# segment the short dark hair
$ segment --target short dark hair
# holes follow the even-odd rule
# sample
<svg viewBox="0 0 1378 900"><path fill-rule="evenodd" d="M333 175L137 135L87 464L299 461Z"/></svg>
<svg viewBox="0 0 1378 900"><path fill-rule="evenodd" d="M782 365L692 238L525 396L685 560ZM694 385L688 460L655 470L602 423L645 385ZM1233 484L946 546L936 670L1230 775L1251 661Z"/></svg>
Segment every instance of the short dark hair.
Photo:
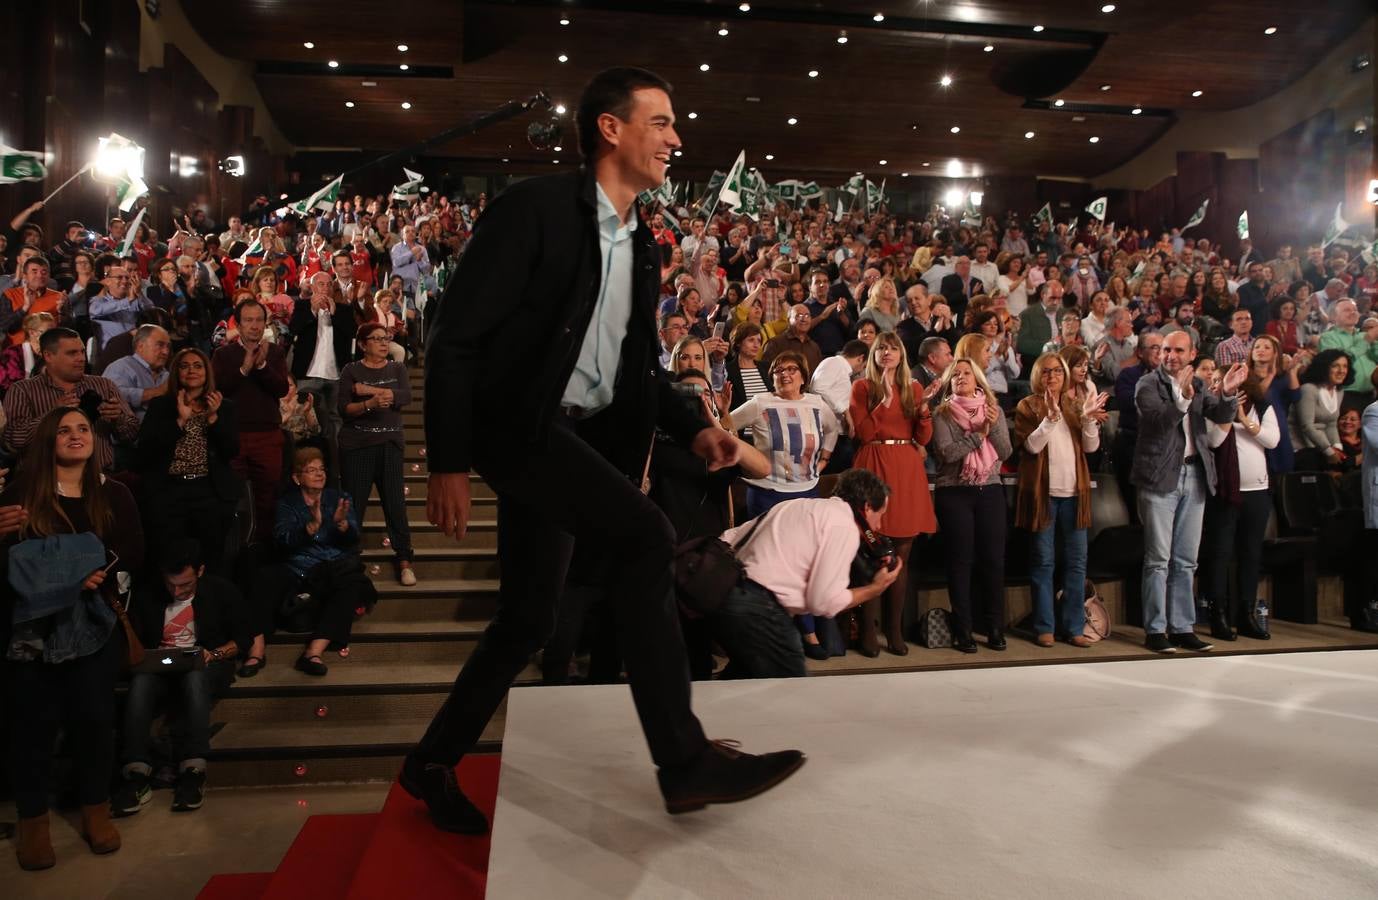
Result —
<svg viewBox="0 0 1378 900"><path fill-rule="evenodd" d="M687 322L687 316L678 308L676 308L664 313L661 317L659 327L661 331L668 326L670 319L675 318L683 319Z"/></svg>
<svg viewBox="0 0 1378 900"><path fill-rule="evenodd" d="M159 558L159 570L166 575L176 575L189 568L197 572L204 563L203 552L199 541L194 538L186 537L173 540L165 546Z"/></svg>
<svg viewBox="0 0 1378 900"><path fill-rule="evenodd" d="M870 348L862 341L853 339L846 342L842 348L841 355L847 358L865 357L870 353Z"/></svg>
<svg viewBox="0 0 1378 900"><path fill-rule="evenodd" d="M64 327L55 327L43 333L40 339L40 354L55 352L59 343L65 339L74 339L79 342L82 340L80 334L72 329Z"/></svg>
<svg viewBox="0 0 1378 900"><path fill-rule="evenodd" d="M880 510L893 490L878 475L865 468L854 468L843 472L837 482L832 496L845 500L859 515L865 505L874 510Z"/></svg>
<svg viewBox="0 0 1378 900"><path fill-rule="evenodd" d="M23 269L26 270L31 266L38 266L46 270L50 268L47 260L40 255L30 257L24 261Z"/></svg>
<svg viewBox="0 0 1378 900"><path fill-rule="evenodd" d="M699 369L687 368L678 372L671 376L672 382L677 383L682 382L690 378L697 378L702 380L711 384L707 375Z"/></svg>
<svg viewBox="0 0 1378 900"><path fill-rule="evenodd" d="M343 250L338 250L331 255L331 265L333 269L335 259L343 258L352 265L352 257L350 253Z"/></svg>
<svg viewBox="0 0 1378 900"><path fill-rule="evenodd" d="M233 311L233 316L236 324L242 324L242 310L247 307L252 306L257 308L262 311L266 320L268 316L266 308L256 299L251 298L243 301L236 306Z"/></svg>
<svg viewBox="0 0 1378 900"><path fill-rule="evenodd" d="M666 80L647 70L634 67L614 67L599 72L585 86L581 94L576 113L576 121L580 151L584 160L591 162L599 148L600 136L597 120L604 113L611 114L624 121L628 120L631 110L633 92L640 89L655 88L671 94L673 88Z"/></svg>
<svg viewBox="0 0 1378 900"><path fill-rule="evenodd" d="M120 257L112 253L103 253L96 258L94 265L94 271L95 275L98 280L103 280L108 277L110 268L114 266L122 266L123 262Z"/></svg>

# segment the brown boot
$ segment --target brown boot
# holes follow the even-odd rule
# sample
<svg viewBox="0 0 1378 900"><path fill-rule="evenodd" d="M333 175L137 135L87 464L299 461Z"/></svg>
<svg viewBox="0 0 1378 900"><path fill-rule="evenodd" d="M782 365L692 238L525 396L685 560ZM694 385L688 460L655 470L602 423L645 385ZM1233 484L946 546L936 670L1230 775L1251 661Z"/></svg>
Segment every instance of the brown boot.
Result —
<svg viewBox="0 0 1378 900"><path fill-rule="evenodd" d="M119 850L121 846L120 834L111 821L108 801L100 803L82 806L81 833L95 854L107 854Z"/></svg>
<svg viewBox="0 0 1378 900"><path fill-rule="evenodd" d="M34 871L50 868L55 865L56 859L50 837L49 816L46 812L40 816L19 819L16 837L16 850L19 864L23 870Z"/></svg>

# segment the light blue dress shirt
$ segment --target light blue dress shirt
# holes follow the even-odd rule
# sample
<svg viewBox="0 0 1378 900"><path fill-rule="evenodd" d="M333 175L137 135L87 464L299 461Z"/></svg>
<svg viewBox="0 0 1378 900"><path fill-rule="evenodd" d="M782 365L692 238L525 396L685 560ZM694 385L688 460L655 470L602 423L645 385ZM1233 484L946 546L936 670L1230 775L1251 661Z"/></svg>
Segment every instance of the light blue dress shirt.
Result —
<svg viewBox="0 0 1378 900"><path fill-rule="evenodd" d="M136 354L121 358L110 364L102 374L114 383L141 423L147 411L142 399L143 392L148 389L159 386L169 378L169 372L166 368L155 374L147 362Z"/></svg>
<svg viewBox="0 0 1378 900"><path fill-rule="evenodd" d="M562 406L579 408L588 413L603 409L612 403L622 344L627 333L633 302L632 282L633 254L632 235L639 223L634 212L625 226L602 187L597 185L598 220L602 271L599 297L577 361L563 394Z"/></svg>

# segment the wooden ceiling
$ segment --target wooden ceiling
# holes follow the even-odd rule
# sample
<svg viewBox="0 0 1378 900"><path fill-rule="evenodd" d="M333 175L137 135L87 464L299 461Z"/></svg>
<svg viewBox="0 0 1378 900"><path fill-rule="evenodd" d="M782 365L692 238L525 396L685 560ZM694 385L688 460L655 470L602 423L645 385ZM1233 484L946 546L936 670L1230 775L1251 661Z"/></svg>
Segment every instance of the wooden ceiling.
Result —
<svg viewBox="0 0 1378 900"><path fill-rule="evenodd" d="M582 84L599 69L616 64L645 65L671 80L684 150L675 168L696 175L728 165L740 149L770 177L830 177L863 169L874 176L938 173L958 159L965 174L1090 177L1123 164L1163 133L1183 110L1227 110L1261 101L1300 76L1373 13L1368 0L1328 0L1304 10L1281 0L1123 0L1110 15L1099 11L1106 0L1011 0L830 2L770 0L742 14L735 0L664 0L655 4L619 2L499 2L240 0L231 16L214 4L186 3L185 13L210 45L226 56L257 61L257 84L280 130L300 148L403 148L541 90L572 109ZM528 114L430 152L517 171L577 162L571 113L566 115L565 151L534 151L525 140Z"/></svg>

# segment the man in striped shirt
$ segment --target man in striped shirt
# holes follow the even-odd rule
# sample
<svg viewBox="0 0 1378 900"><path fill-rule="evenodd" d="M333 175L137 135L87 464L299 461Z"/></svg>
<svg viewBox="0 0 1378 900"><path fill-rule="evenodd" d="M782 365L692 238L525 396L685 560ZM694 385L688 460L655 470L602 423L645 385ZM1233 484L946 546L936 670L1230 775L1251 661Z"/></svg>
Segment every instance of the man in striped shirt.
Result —
<svg viewBox="0 0 1378 900"><path fill-rule="evenodd" d="M4 409L8 421L4 433L5 448L17 454L22 453L27 446L39 421L55 407L78 407L86 394L93 393L100 398L94 410L98 418L95 429L97 458L103 471L110 471L115 463L111 435L132 446L138 436L139 422L113 382L106 378L85 374L86 359L83 341L74 330L58 327L45 332L39 342L45 368L39 374L15 383L6 391Z"/></svg>
<svg viewBox="0 0 1378 900"><path fill-rule="evenodd" d="M1237 308L1231 316L1230 325L1233 335L1217 346L1215 356L1217 364L1224 369L1234 364L1248 362L1254 338L1251 333L1253 321L1250 311L1242 308Z"/></svg>

